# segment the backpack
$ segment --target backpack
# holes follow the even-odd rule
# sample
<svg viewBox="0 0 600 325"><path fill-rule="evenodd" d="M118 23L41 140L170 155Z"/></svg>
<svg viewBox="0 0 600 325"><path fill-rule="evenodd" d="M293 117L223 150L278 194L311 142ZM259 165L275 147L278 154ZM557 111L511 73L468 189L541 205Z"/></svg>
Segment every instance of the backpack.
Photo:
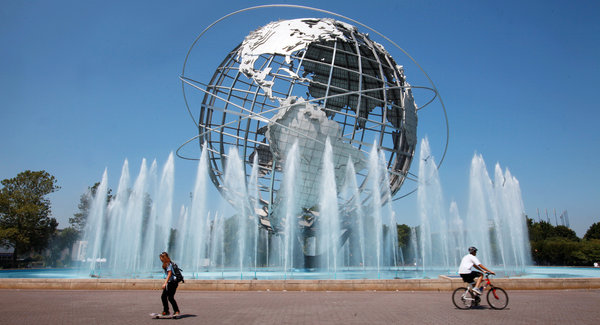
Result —
<svg viewBox="0 0 600 325"><path fill-rule="evenodd" d="M180 283L178 282L183 282L184 284L184 278L181 272L182 270L174 263L172 263L173 269L173 273L175 277L175 282Z"/></svg>

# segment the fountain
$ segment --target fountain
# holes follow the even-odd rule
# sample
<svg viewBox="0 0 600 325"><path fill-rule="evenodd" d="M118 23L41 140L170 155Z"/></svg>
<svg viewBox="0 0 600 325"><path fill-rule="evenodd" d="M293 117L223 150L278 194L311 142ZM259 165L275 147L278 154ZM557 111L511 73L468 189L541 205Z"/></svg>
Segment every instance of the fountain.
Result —
<svg viewBox="0 0 600 325"><path fill-rule="evenodd" d="M500 165L496 163L494 181L489 177L482 155L475 154L472 160L469 181L469 191L468 210L464 219L460 216L457 203L452 201L447 214L439 176L429 146L428 140L424 139L421 144L420 152L418 201L420 216L419 234L414 233L419 239L418 243L413 241L413 249L417 250L418 263L422 270L436 269L449 274L455 274L462 256L467 254L467 247L476 246L479 250L478 256L484 265L508 275L521 274L531 262L525 216L518 180L512 176L509 170L502 172Z"/></svg>
<svg viewBox="0 0 600 325"><path fill-rule="evenodd" d="M286 201L282 209L284 213L280 232L270 231L258 223L263 212L257 205L260 198L256 180L258 169L255 164L248 185L244 181L242 163L235 149L230 150L224 179L227 190L223 198L235 208L235 215L228 216L214 209L217 205L207 203L208 160L205 146L200 158L190 206L182 206L177 217L173 211L174 161L171 153L158 179L156 161L149 169L144 159L134 185L130 184L129 163L125 160L116 195L107 202L107 170L93 200L85 238L88 243L89 271L94 276L115 276L126 273L138 278L158 270L158 252L168 251L185 271L193 277L201 277L203 273L220 274L237 274L242 278L254 277L261 272L283 272L283 278L304 272L318 272L327 278L337 278L337 273L355 269L379 274L382 269L391 270L398 267L396 231L389 231L396 228L386 176L385 166L378 150L372 150L369 156L367 190L360 194L355 175L354 165L350 157L346 157L347 167L340 172L335 171L332 145L327 138L323 153L318 210L312 212L299 209L297 199L300 153L296 144L288 152L281 192ZM310 235L303 236L301 232L310 230L298 226L298 220L304 222L314 214L319 215L318 224ZM345 197L350 203L339 201L337 197ZM335 178L341 178L339 187Z"/></svg>
<svg viewBox="0 0 600 325"><path fill-rule="evenodd" d="M418 195L421 225L412 231L412 247L406 252L398 249L396 215L391 203L408 177L417 144L417 112L439 97L435 87L414 86L408 83L404 69L384 47L349 23L328 18L303 18L272 22L252 32L224 58L207 85L187 74L189 62L196 43L190 48L181 77L185 101L198 133L177 150L178 157L199 161L190 206L182 206L177 216L173 213L174 163L172 153L159 176L156 161L149 167L144 159L135 182L131 186L128 162L124 163L116 195L107 203L106 171L92 206L85 239L88 244L89 272L109 274L123 273L139 277L156 271L158 253L166 249L192 278L292 278L313 275L317 278L360 277L373 278L397 277L400 269L406 272L405 253L417 261L412 271L442 268L448 273L460 257L460 244L474 243L498 265L520 265L527 262L522 231L514 231L518 238L507 236L506 231L520 226L518 182L507 172L498 171L494 185L502 180L502 186L492 186L484 178L485 165L473 167L471 183L475 190L465 220L461 219L456 203L447 214L437 169L426 139L421 146ZM235 212L225 212L213 197L206 196L209 180ZM430 90L433 97L418 109L413 90ZM201 151L185 157L180 151L187 143L197 143ZM201 96L190 102L200 103L195 117L188 102L197 92ZM471 230L483 222L485 231Z"/></svg>
<svg viewBox="0 0 600 325"><path fill-rule="evenodd" d="M319 213L319 237L318 250L321 256L321 260L320 264L328 271L336 273L340 265L340 254L341 248L339 243L341 236L340 219L337 201L337 194L335 190L337 188L336 184L331 145L329 138L327 138L323 160L323 172L320 191Z"/></svg>
<svg viewBox="0 0 600 325"><path fill-rule="evenodd" d="M230 216L214 210L215 204L207 205L208 160L205 147L200 158L190 207L182 206L177 218L173 212L174 159L170 154L159 178L155 161L149 169L144 159L134 185L130 185L129 162L124 162L116 195L107 202L107 171L105 171L92 203L85 235L88 247L89 274L97 275L131 274L136 277L143 277L157 270L157 252L168 250L191 277L231 277L235 274L242 278L273 277L290 278L306 276L306 272L317 272L319 277L330 278L346 277L343 273L353 272L378 278L382 272L417 270L425 277L430 273L454 274L467 246L478 246L482 263L509 275L519 274L530 264L529 249L519 184L507 169L504 173L499 165L495 166L494 182L489 176L482 155L474 154L469 180L469 203L466 216L460 215L457 202L452 202L446 212L441 182L427 140L423 139L420 151L418 200L420 224L411 230L410 245L405 252L398 250L395 228L395 214L391 207L391 196L387 187L386 174L381 154L373 149L369 155L367 189L360 193L352 160L348 158L341 187L337 185L333 164L333 149L328 139L324 147L318 214L320 218L314 234L303 236L296 220L305 220L307 213L299 210L297 203L299 153L296 143L289 150L281 191L286 199L281 232L270 231L258 224L263 211L257 203L260 199L256 180L258 169L255 161L248 186L243 181L241 161L235 150L230 150L225 178L228 189L224 198L234 206L236 213ZM413 257L404 263L404 252ZM314 257L307 266L307 256Z"/></svg>
<svg viewBox="0 0 600 325"><path fill-rule="evenodd" d="M286 199L285 202L285 211L284 230L281 239L284 242L282 255L283 259L283 268L285 276L293 267L294 247L296 235L296 228L294 224L298 210L294 193L296 192L297 176L298 152L298 145L295 141L288 153L288 158L285 166L286 170L285 176L282 184L284 188L282 192Z"/></svg>

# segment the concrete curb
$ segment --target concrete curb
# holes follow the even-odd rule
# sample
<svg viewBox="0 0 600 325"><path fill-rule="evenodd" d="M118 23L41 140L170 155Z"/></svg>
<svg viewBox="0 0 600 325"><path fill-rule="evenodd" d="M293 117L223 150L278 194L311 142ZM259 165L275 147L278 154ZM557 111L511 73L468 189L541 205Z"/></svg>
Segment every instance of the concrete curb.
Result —
<svg viewBox="0 0 600 325"><path fill-rule="evenodd" d="M188 280L179 286L178 290L212 291L450 291L465 285L460 279L441 276L437 279L412 279L374 280L369 279L347 280ZM32 289L77 290L159 290L164 282L159 279L101 279L0 279L0 289ZM491 280L494 285L510 290L544 290L577 289L600 289L600 278L557 278L547 279L503 278Z"/></svg>

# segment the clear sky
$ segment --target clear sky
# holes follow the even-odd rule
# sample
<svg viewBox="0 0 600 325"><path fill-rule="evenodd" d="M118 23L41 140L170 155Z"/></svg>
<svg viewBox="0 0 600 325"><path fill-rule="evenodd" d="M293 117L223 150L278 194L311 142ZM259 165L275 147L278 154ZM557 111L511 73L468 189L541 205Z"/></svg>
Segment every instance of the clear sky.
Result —
<svg viewBox="0 0 600 325"><path fill-rule="evenodd" d="M383 33L409 52L423 67L435 82L447 108L451 126L449 150L440 172L447 201L456 200L462 213L466 213L469 166L474 152L482 153L491 174L497 161L520 180L527 215L537 218L537 208L544 217L546 208L553 221L554 211L568 210L572 227L581 237L592 223L600 221L600 107L597 96L600 79L600 3L595 1L339 1L287 2L330 10L359 21ZM62 189L51 195L53 214L63 228L76 210L80 195L108 169L110 187L116 188L122 163L129 158L131 172L135 175L143 158L156 159L161 167L170 153L195 134L195 129L185 109L178 77L187 51L194 39L208 24L233 11L265 2L245 1L56 1L4 1L0 7L0 116L3 138L0 142L0 179L10 178L25 170L46 170L57 178ZM226 55L221 45L230 50L251 30L277 19L323 16L310 11L274 9L247 13L219 26L204 44L207 76L211 75L217 62ZM443 148L445 133L441 110L438 106L420 111L418 137L427 136L438 160ZM195 174L195 163L176 159L177 204L187 203ZM414 195L394 203L399 222L416 226L416 199ZM385 46L401 65L406 59L398 50ZM419 81L420 71L406 70L409 81ZM416 187L413 182L406 182L404 192Z"/></svg>

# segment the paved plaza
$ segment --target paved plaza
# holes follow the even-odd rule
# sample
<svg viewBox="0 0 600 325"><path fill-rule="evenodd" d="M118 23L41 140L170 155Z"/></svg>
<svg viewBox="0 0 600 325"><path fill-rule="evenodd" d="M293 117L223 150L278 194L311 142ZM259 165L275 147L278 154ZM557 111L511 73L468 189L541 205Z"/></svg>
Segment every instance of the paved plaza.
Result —
<svg viewBox="0 0 600 325"><path fill-rule="evenodd" d="M182 291L177 293L176 297L184 316L179 320L161 319L151 319L148 314L161 311L160 290L101 291L55 290L0 290L1 310L5 317L0 320L0 324L151 324L176 322L180 324L465 324L469 323L504 324L600 324L600 290L567 290L509 291L510 301L506 310L491 310L485 302L481 308L469 310L458 310L452 305L450 292L401 291L395 292L298 292L264 291L246 292Z"/></svg>

